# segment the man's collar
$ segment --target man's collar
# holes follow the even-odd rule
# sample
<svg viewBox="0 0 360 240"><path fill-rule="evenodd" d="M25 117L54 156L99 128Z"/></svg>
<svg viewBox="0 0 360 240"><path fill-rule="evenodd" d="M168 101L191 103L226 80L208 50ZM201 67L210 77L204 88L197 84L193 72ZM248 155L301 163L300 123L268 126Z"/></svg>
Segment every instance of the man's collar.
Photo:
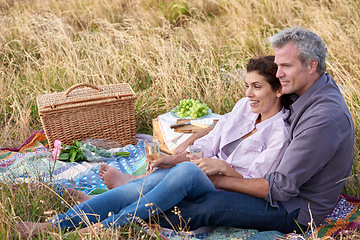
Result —
<svg viewBox="0 0 360 240"><path fill-rule="evenodd" d="M296 109L302 107L305 102L309 97L310 99L311 95L324 85L326 84L327 80L327 74L323 74L300 96L293 94L291 97L291 99L295 100L295 101L291 106L292 109L296 111Z"/></svg>

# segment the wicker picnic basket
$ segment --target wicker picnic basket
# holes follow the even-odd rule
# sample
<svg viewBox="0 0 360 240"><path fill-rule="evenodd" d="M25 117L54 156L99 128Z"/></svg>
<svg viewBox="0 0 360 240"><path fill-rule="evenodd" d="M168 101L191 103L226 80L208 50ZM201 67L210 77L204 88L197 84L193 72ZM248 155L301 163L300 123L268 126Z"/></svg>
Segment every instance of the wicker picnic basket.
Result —
<svg viewBox="0 0 360 240"><path fill-rule="evenodd" d="M60 92L41 95L37 96L37 102L40 118L51 148L53 148L54 140L59 140L63 143L69 145L73 144L73 140L80 141L91 138L100 139L105 139L115 141L122 146L129 144L136 144L135 114L134 103L136 96L131 87L126 83L102 86L97 86L87 83L83 83L72 86L65 92Z"/></svg>

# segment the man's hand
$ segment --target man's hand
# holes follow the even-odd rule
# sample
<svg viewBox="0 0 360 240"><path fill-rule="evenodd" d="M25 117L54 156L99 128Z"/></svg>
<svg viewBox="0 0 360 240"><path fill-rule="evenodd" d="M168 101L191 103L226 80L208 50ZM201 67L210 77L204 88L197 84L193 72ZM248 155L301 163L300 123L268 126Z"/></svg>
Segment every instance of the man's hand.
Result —
<svg viewBox="0 0 360 240"><path fill-rule="evenodd" d="M266 179L264 178L254 178L256 179L248 178L240 178L228 176L225 176L221 174L217 174L209 176L208 176L216 188L224 189L225 190L230 191L237 192L261 198L265 198L269 191L269 185Z"/></svg>
<svg viewBox="0 0 360 240"><path fill-rule="evenodd" d="M216 188L221 188L221 181L224 176L220 174L217 174L209 176L208 177Z"/></svg>

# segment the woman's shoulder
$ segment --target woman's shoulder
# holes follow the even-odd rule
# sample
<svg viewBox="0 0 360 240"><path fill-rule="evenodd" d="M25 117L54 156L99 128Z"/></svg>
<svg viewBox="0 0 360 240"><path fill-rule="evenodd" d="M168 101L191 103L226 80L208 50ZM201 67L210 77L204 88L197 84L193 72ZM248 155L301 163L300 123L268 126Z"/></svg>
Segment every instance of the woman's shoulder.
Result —
<svg viewBox="0 0 360 240"><path fill-rule="evenodd" d="M238 111L247 112L251 112L250 102L249 98L245 97L238 100L238 101L233 108L232 112L233 111Z"/></svg>
<svg viewBox="0 0 360 240"><path fill-rule="evenodd" d="M290 131L290 125L287 120L288 119L290 115L290 111L287 109L283 108L281 111L270 119L269 118L266 125L266 123L262 126L262 130L268 135L281 136L285 139L287 139Z"/></svg>
<svg viewBox="0 0 360 240"><path fill-rule="evenodd" d="M290 128L290 124L289 124L288 120L290 116L290 110L283 108L281 112L280 111L280 116L275 122L276 125L277 123L278 128L282 130L286 134L288 134Z"/></svg>
<svg viewBox="0 0 360 240"><path fill-rule="evenodd" d="M247 97L243 97L245 98L241 98L240 101L239 99L235 105L236 106L245 106L248 102L249 104L249 98Z"/></svg>

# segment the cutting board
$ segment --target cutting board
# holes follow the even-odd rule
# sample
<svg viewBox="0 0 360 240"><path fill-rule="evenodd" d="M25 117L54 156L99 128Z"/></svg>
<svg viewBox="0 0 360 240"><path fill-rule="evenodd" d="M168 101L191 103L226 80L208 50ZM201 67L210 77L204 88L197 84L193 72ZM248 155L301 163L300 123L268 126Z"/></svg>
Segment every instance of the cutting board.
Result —
<svg viewBox="0 0 360 240"><path fill-rule="evenodd" d="M194 133L198 132L203 129L205 129L197 126L190 125L187 125L174 129L175 132L184 133ZM191 121L193 119L177 119L177 120L176 124L183 123L187 123ZM214 120L214 124L215 123L219 120L215 119L217 120Z"/></svg>

